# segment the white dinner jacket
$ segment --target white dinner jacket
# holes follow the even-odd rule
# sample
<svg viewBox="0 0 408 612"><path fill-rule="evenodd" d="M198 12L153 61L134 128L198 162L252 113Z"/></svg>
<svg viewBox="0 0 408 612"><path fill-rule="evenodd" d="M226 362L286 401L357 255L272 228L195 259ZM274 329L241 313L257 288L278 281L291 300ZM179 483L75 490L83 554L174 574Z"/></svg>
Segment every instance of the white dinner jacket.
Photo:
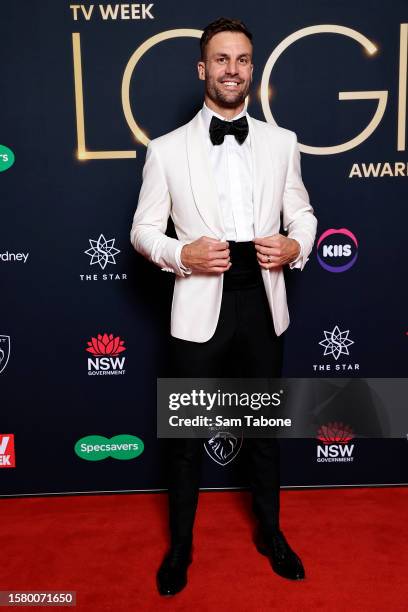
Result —
<svg viewBox="0 0 408 612"><path fill-rule="evenodd" d="M143 181L131 231L131 242L137 251L163 269L176 274L171 315L171 334L178 338L201 343L210 339L215 331L219 317L223 286L223 275L194 273L187 275L178 264L176 254L179 245L189 243L203 236L225 240L225 232L221 216L215 180L210 160L203 120L199 111L191 121L177 129L151 141L148 146L143 173ZM301 177L299 152L296 135L291 131L254 119L247 114L251 144L253 167L253 187L254 229L256 237L264 237L279 233L282 215L283 227L289 237L297 240L301 244L302 254L301 269L303 269L313 246L317 222ZM282 334L288 326L289 320L283 271L281 267L268 270L261 269L266 292L277 336ZM178 240L165 235L169 214L173 220Z"/></svg>

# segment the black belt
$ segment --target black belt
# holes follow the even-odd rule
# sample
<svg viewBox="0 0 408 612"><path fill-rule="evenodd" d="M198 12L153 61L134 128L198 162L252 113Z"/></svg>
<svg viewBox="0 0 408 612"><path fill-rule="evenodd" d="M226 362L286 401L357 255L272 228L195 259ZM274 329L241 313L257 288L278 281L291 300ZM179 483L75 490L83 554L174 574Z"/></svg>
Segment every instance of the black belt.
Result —
<svg viewBox="0 0 408 612"><path fill-rule="evenodd" d="M239 242L229 241L230 257L232 265L228 271L224 273L223 289L227 291L253 288L262 285L262 276L260 267L257 259L255 246L252 241L246 242Z"/></svg>

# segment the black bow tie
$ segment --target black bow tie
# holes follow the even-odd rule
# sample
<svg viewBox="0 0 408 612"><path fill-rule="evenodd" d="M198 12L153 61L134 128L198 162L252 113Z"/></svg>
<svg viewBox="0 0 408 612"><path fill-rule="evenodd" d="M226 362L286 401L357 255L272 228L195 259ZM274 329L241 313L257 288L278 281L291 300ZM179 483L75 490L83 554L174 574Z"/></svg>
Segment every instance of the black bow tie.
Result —
<svg viewBox="0 0 408 612"><path fill-rule="evenodd" d="M209 131L211 142L215 145L219 145L223 143L225 135L233 135L240 145L244 142L248 134L248 124L246 116L244 116L237 120L231 121L224 121L213 115L209 127Z"/></svg>

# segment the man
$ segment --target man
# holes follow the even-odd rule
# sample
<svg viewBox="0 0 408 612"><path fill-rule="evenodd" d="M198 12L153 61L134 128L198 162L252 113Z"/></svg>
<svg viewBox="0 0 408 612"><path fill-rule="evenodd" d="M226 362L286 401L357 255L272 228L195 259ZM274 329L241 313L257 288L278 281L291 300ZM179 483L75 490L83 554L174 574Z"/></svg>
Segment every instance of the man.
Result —
<svg viewBox="0 0 408 612"><path fill-rule="evenodd" d="M189 123L149 143L143 174L143 182L131 232L131 240L136 250L163 269L176 274L171 317L172 375L183 377L280 377L282 357L282 334L289 324L283 270L284 264L303 269L313 245L316 229L316 220L300 175L300 161L295 133L254 119L246 112L245 101L252 79L252 35L241 21L221 18L206 27L200 40L201 58L197 65L198 76L205 84L204 106ZM200 439L169 440L169 516L171 544L157 575L159 593L172 596L186 586L188 566L192 559L192 535L200 481L200 467L203 445ZM303 579L304 571L300 558L292 551L279 527L279 449L277 441L248 439L247 444L250 485L253 495L253 508L260 525L255 539L258 551L269 557L275 573L290 579ZM165 235L169 214L174 222L177 239ZM281 217L286 236L280 233Z"/></svg>

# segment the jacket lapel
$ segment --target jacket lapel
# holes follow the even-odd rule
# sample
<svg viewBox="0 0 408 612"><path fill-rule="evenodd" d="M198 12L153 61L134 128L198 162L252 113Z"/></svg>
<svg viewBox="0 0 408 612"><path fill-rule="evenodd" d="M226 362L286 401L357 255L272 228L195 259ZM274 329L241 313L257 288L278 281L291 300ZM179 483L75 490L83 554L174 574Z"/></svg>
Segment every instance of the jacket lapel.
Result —
<svg viewBox="0 0 408 612"><path fill-rule="evenodd" d="M271 223L272 213L272 208L274 204L274 188L275 184L274 167L270 150L267 143L267 135L262 124L260 124L248 115L248 122L251 145L253 181L254 231L255 229L255 236L262 236L269 232Z"/></svg>
<svg viewBox="0 0 408 612"><path fill-rule="evenodd" d="M206 141L206 137L204 125L201 116L201 110L196 115L187 125L187 152L191 185L195 202L200 215L207 226L215 236L220 239L224 238L225 232L221 215L216 185Z"/></svg>

